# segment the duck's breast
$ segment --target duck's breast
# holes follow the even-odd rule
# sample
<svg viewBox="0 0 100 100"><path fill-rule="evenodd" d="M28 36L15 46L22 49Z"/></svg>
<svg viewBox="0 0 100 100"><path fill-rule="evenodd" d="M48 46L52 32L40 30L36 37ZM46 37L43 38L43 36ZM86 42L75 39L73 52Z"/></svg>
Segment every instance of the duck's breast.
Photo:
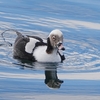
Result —
<svg viewBox="0 0 100 100"><path fill-rule="evenodd" d="M59 55L55 49L51 54L49 54L46 52L47 46L40 46L38 47L34 50L33 55L38 62L61 62L61 59Z"/></svg>

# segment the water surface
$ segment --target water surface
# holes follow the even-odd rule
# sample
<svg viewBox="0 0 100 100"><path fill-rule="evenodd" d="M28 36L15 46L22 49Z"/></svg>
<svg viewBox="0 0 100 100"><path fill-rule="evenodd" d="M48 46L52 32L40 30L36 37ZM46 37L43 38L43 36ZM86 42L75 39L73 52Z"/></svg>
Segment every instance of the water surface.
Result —
<svg viewBox="0 0 100 100"><path fill-rule="evenodd" d="M3 39L0 35L0 100L39 100L43 100L46 98L49 100L53 99L54 100L66 99L71 100L83 100L87 100L91 99L95 100L99 100L100 96L100 59L100 1L98 0L92 1L94 0L86 0L82 1L78 0L77 1L71 0L58 0L54 1L48 0L37 0L39 1L33 0L9 0L9 2L6 0L0 0L0 34L6 30L10 29L14 29L20 31L24 35L35 35L39 36L43 38L47 38L48 34L54 29L59 29L63 32L64 36L64 45L66 49L64 52L66 59L64 63L54 64L45 64L37 63L21 62L13 58L13 46L16 36L15 32L11 31L5 32L4 35L6 42ZM62 81L61 86L57 89L50 89L45 82L46 77L46 73L54 74L58 80Z"/></svg>

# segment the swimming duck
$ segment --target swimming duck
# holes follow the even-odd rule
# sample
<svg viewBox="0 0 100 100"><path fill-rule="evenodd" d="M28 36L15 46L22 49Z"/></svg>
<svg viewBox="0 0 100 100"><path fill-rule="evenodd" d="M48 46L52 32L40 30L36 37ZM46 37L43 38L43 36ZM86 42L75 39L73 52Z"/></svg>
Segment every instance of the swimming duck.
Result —
<svg viewBox="0 0 100 100"><path fill-rule="evenodd" d="M35 36L27 36L29 35L24 36L20 33L18 32L16 32L18 36L15 41L13 51L13 57L18 59L22 59L29 60L35 62L35 61L40 62L63 62L64 59L65 61L65 56L59 51L65 50L64 46L62 45L63 43L63 34L60 30L56 29L52 31L51 31L46 41L43 39L39 37Z"/></svg>

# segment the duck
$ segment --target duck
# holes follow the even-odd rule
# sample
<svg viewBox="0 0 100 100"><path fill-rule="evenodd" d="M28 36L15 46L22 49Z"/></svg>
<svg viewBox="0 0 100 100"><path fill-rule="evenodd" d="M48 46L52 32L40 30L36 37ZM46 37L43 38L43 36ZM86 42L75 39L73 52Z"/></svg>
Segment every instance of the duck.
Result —
<svg viewBox="0 0 100 100"><path fill-rule="evenodd" d="M13 57L16 59L22 59L31 61L36 62L62 62L66 59L65 58L64 54L61 52L65 50L65 47L63 45L63 34L59 29L55 29L51 31L47 38L48 39L42 39L41 37L37 36L31 36L27 35L25 36L20 33L21 32L15 32L17 33L17 37L14 43L13 53Z"/></svg>

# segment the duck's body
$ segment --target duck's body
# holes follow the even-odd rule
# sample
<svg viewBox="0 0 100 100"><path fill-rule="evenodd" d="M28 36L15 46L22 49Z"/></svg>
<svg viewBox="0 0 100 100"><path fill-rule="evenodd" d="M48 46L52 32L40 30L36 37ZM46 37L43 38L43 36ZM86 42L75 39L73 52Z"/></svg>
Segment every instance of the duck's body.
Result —
<svg viewBox="0 0 100 100"><path fill-rule="evenodd" d="M14 46L14 50L12 51L14 51L13 55L14 53L14 58L18 58L23 59L30 60L34 62L34 61L41 62L61 62L65 59L64 55L61 55L57 47L53 47L53 45L52 45L49 37L48 36L47 42L43 42L45 41L39 37L35 36L23 36L23 35L19 33L17 34L18 36L15 42Z"/></svg>

